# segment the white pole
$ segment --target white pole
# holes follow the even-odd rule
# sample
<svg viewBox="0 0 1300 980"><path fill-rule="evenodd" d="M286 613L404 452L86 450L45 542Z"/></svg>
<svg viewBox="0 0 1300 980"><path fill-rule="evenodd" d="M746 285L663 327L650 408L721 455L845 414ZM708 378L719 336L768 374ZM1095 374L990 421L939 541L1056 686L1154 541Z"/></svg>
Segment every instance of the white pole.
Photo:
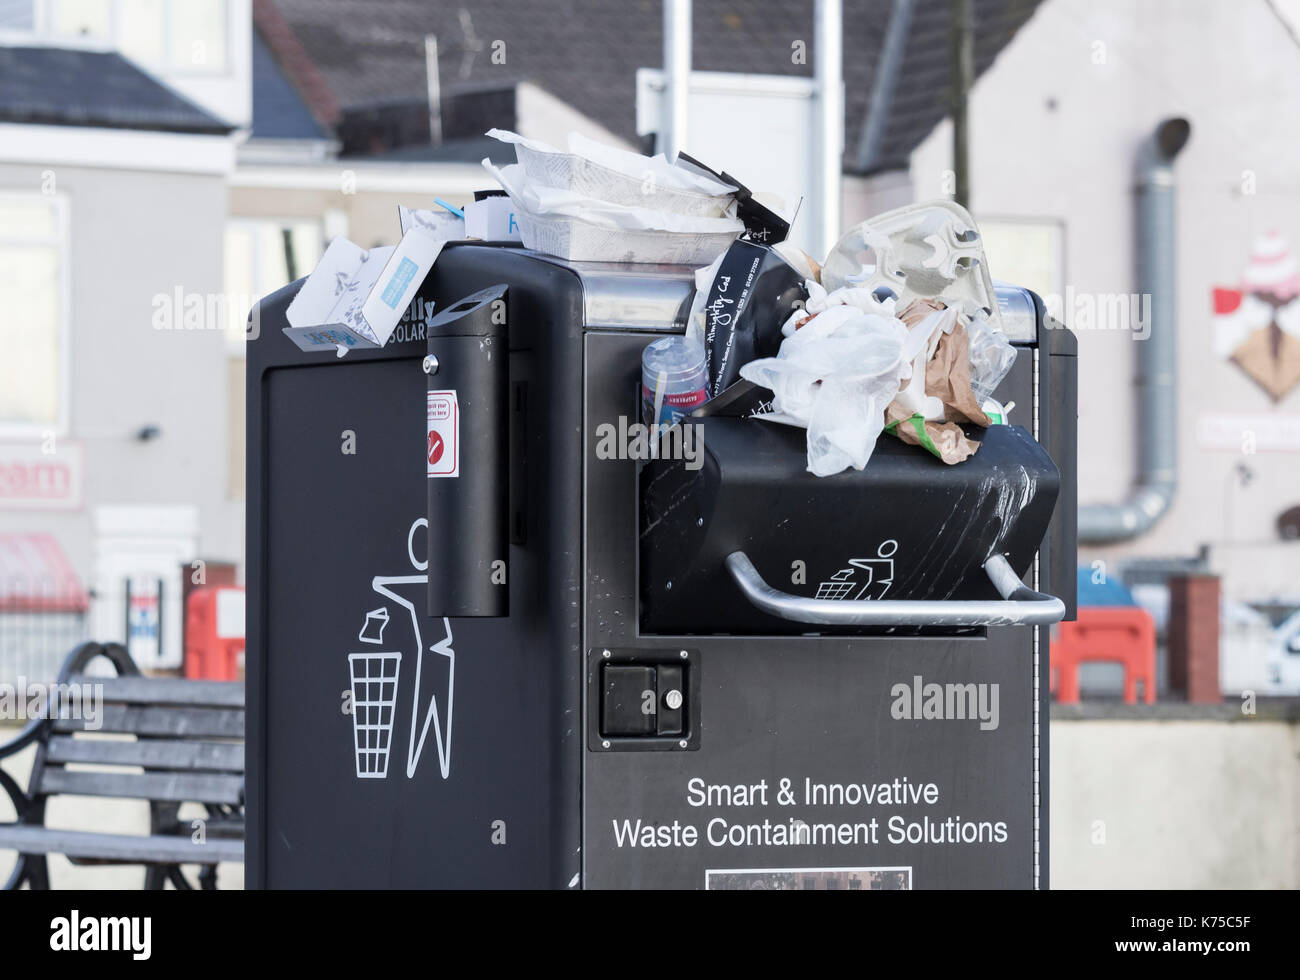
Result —
<svg viewBox="0 0 1300 980"><path fill-rule="evenodd" d="M816 244L819 260L827 255L840 236L843 133L844 116L842 78L842 0L816 0L814 41L815 69L819 106L813 187L817 212Z"/></svg>
<svg viewBox="0 0 1300 980"><path fill-rule="evenodd" d="M425 50L427 95L431 145L439 145L442 141L440 75L437 40L436 35L428 34L425 38Z"/></svg>
<svg viewBox="0 0 1300 980"><path fill-rule="evenodd" d="M661 148L669 160L674 159L677 153L686 147L689 111L689 80L692 58L692 0L663 0L664 71L666 84L666 114L662 128Z"/></svg>

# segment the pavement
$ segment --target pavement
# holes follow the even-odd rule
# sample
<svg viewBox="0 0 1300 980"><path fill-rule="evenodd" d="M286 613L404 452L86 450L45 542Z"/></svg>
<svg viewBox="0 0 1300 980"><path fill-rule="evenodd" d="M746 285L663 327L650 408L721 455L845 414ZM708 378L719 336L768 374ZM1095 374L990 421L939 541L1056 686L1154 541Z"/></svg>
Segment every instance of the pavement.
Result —
<svg viewBox="0 0 1300 980"><path fill-rule="evenodd" d="M50 799L47 805L46 825L66 829L142 835L149 833L148 802L87 797L59 796ZM56 889L111 889L137 890L143 888L145 869L137 865L73 865L64 856L51 854L48 859L51 888ZM35 754L35 746L31 746L15 756L1 760L0 765L25 789ZM222 889L242 889L244 882L243 864L218 864L218 887ZM0 850L0 886L7 880L17 859L16 852ZM12 822L16 816L7 794L0 790L0 822ZM182 819L203 816L202 807L187 804L180 811ZM185 876L196 888L199 866L182 865ZM0 744L17 734L20 728L0 725ZM96 769L105 767L85 766L76 768Z"/></svg>

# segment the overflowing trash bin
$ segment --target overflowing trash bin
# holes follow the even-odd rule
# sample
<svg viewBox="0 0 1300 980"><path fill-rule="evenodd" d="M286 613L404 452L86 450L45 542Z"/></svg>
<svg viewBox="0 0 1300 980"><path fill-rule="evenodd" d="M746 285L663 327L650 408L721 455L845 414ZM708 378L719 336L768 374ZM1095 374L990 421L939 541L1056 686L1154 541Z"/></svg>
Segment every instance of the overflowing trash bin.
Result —
<svg viewBox="0 0 1300 980"><path fill-rule="evenodd" d="M258 304L259 337L248 344L248 884L259 887L831 888L1043 887L1048 883L1047 625L1074 614L1075 400L1074 339L1029 291L988 281L945 296L912 275L905 286L830 260L822 270L759 240L749 219L716 249L714 267L570 260L516 243L444 241L408 298L381 275L361 295L400 295L401 312L383 343L360 329L295 325L288 311L304 284L292 284ZM721 276L762 324L720 345ZM888 378L866 435L836 423ZM810 325L840 345L835 369L814 366ZM989 392L973 385L982 356L1002 362ZM861 348L881 363L854 372L842 355ZM934 302L905 324L894 314L917 299ZM889 273L931 253L895 254Z"/></svg>

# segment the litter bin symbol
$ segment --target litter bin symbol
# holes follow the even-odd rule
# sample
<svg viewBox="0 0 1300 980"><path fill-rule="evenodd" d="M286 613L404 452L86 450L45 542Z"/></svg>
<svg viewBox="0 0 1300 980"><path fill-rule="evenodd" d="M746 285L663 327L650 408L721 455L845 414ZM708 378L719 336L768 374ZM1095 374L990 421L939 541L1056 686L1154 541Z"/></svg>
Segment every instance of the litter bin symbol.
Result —
<svg viewBox="0 0 1300 980"><path fill-rule="evenodd" d="M408 779L414 777L428 737L432 731L442 778L447 779L450 769L455 657L450 619L442 617L443 637L427 647L423 638L431 629L417 609L416 600L427 588L429 562L418 560L412 548L415 531L429 522L423 517L413 523L407 535L407 555L417 574L373 576L371 586L375 593L394 606L392 614L387 604L368 611L358 637L359 642L408 650L408 678L404 684L410 706L409 742L406 772ZM386 779L394 727L402 656L399 652L348 653L353 699L353 720L357 778ZM409 620L409 635L403 626Z"/></svg>
<svg viewBox="0 0 1300 980"><path fill-rule="evenodd" d="M357 778L386 778L393 730L401 654L397 652L351 653L348 658L353 696L353 723Z"/></svg>
<svg viewBox="0 0 1300 980"><path fill-rule="evenodd" d="M360 641L380 645L383 641L383 633L389 622L389 615L387 607L380 607L367 613L365 623L358 637Z"/></svg>
<svg viewBox="0 0 1300 980"><path fill-rule="evenodd" d="M891 539L881 543L877 550L878 558L854 558L849 560L848 567L843 568L819 584L815 595L815 599L848 600L882 599L893 582L894 562L893 557L898 548L898 541ZM860 570L866 573L859 579L855 573Z"/></svg>

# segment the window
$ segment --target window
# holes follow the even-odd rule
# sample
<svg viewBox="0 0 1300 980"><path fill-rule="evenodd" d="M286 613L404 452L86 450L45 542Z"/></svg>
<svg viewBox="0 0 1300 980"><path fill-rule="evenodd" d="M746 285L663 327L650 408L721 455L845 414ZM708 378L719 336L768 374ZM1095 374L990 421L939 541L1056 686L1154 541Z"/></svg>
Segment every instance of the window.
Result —
<svg viewBox="0 0 1300 980"><path fill-rule="evenodd" d="M132 59L156 71L171 74L219 74L228 71L228 0L0 0L0 28L29 31L52 39L83 38L113 46Z"/></svg>
<svg viewBox="0 0 1300 980"><path fill-rule="evenodd" d="M50 0L47 14L51 33L57 36L81 36L108 39L112 34L112 9L110 0Z"/></svg>
<svg viewBox="0 0 1300 980"><path fill-rule="evenodd" d="M0 0L0 28L21 31L32 31L35 27L35 8L34 0Z"/></svg>
<svg viewBox="0 0 1300 980"><path fill-rule="evenodd" d="M243 497L245 480L245 367L243 357L247 312L264 296L311 272L323 253L324 244L322 224L314 220L236 219L228 223L225 239L225 276L227 332L232 348L227 385L229 444L229 495L235 498Z"/></svg>
<svg viewBox="0 0 1300 980"><path fill-rule="evenodd" d="M170 66L174 69L198 72L225 70L226 64L225 0L168 0L166 26L166 43Z"/></svg>
<svg viewBox="0 0 1300 980"><path fill-rule="evenodd" d="M1049 219L1007 219L980 217L979 227L990 272L997 280L1030 289L1046 300L1061 296L1064 280L1064 230L1060 222Z"/></svg>
<svg viewBox="0 0 1300 980"><path fill-rule="evenodd" d="M165 27L165 0L119 0L121 31L117 44L123 54L142 64L157 65L167 63L167 45Z"/></svg>
<svg viewBox="0 0 1300 980"><path fill-rule="evenodd" d="M225 239L225 287L227 295L227 328L232 341L242 344L248 311L258 299L311 272L323 253L323 232L320 222L312 220L236 219L228 223Z"/></svg>
<svg viewBox="0 0 1300 980"><path fill-rule="evenodd" d="M0 351L0 430L15 434L33 434L63 428L67 419L64 362L66 347L66 231L64 198L52 195L28 194L0 194Z"/></svg>

